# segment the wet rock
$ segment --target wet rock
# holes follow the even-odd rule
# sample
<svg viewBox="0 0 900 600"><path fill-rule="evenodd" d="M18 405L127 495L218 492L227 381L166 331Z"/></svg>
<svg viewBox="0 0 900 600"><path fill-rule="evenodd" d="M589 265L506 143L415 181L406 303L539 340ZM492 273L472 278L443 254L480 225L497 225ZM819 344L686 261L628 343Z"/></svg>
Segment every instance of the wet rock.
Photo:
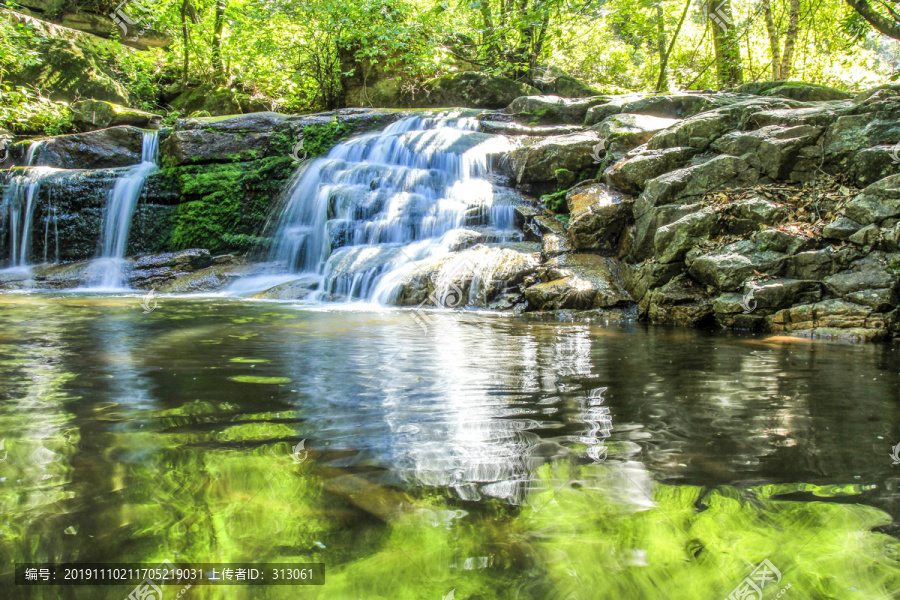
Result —
<svg viewBox="0 0 900 600"><path fill-rule="evenodd" d="M571 189L566 196L566 200L570 214L568 234L575 249L593 249L611 251L617 247L623 228L632 217L633 198L616 191L601 183L585 183Z"/></svg>
<svg viewBox="0 0 900 600"><path fill-rule="evenodd" d="M840 299L831 299L811 304L800 305L779 311L771 318L771 330L778 332L797 332L828 337L846 337L867 340L883 338L889 335L889 323L884 314L876 312L871 308Z"/></svg>
<svg viewBox="0 0 900 600"><path fill-rule="evenodd" d="M312 281L308 278L301 278L294 280L279 284L253 296L253 298L258 299L291 300L300 300L305 298L318 289L318 281Z"/></svg>
<svg viewBox="0 0 900 600"><path fill-rule="evenodd" d="M652 323L699 327L711 324L713 317L713 310L712 301L707 293L687 276L680 275L661 287L654 289L647 293L642 301L640 312Z"/></svg>
<svg viewBox="0 0 900 600"><path fill-rule="evenodd" d="M604 96L598 96L587 98L577 98L573 99L556 96L525 96L514 99L504 112L512 115L516 120L530 125L547 124L572 124L581 125L589 108L608 102L609 98Z"/></svg>
<svg viewBox="0 0 900 600"><path fill-rule="evenodd" d="M768 250L761 250L757 244L751 241L742 241L728 245L720 251L709 254L699 254L693 257L689 255L686 260L690 275L699 282L712 286L721 291L735 291L756 273L765 273L771 275L779 275L783 270L787 256Z"/></svg>
<svg viewBox="0 0 900 600"><path fill-rule="evenodd" d="M625 280L625 287L629 294L638 302L641 303L649 290L663 286L683 271L684 263L660 263L653 261L648 261L629 270Z"/></svg>
<svg viewBox="0 0 900 600"><path fill-rule="evenodd" d="M235 263L214 265L188 273L177 273L175 278L159 284L158 291L168 293L194 293L213 292L223 289L236 280L261 270L251 265L235 262Z"/></svg>
<svg viewBox="0 0 900 600"><path fill-rule="evenodd" d="M752 131L737 131L726 134L718 138L711 146L714 151L742 158L751 166L772 179L785 179L794 168L798 152L801 148L814 144L822 132L822 128L809 125L790 127L771 125Z"/></svg>
<svg viewBox="0 0 900 600"><path fill-rule="evenodd" d="M588 131L562 136L556 136L542 139L530 145L514 149L508 156L508 170L517 183L548 182L555 179L557 170L562 169L577 172L596 164L592 154L600 139L596 132Z"/></svg>
<svg viewBox="0 0 900 600"><path fill-rule="evenodd" d="M35 164L65 169L99 169L129 166L140 163L143 136L139 128L128 126L120 126L89 132L52 137L43 142L36 154Z"/></svg>
<svg viewBox="0 0 900 600"><path fill-rule="evenodd" d="M96 100L86 100L78 102L71 103L72 117L77 127L83 131L101 129L113 126L129 125L147 129L158 129L163 116L132 108L125 107L111 102Z"/></svg>
<svg viewBox="0 0 900 600"><path fill-rule="evenodd" d="M525 290L525 296L531 309L538 310L605 308L620 305L632 301L624 286L624 265L615 259L586 254L570 254L555 258L544 265L546 282L531 286Z"/></svg>
<svg viewBox="0 0 900 600"><path fill-rule="evenodd" d="M656 150L649 150L644 146L640 146L627 154L612 166L605 174L608 182L614 187L627 193L638 194L645 188L648 181L682 167L698 152L691 148L683 148L679 147Z"/></svg>
<svg viewBox="0 0 900 600"><path fill-rule="evenodd" d="M606 142L607 152L614 155L622 155L626 152L645 143L655 134L679 122L678 118L674 119L643 115L623 113L619 113L608 117L600 123L592 127Z"/></svg>
<svg viewBox="0 0 900 600"><path fill-rule="evenodd" d="M132 287L142 289L157 288L185 274L209 267L211 263L211 255L207 249L192 249L183 251L158 254L140 257L132 263L129 275L129 282Z"/></svg>
<svg viewBox="0 0 900 600"><path fill-rule="evenodd" d="M567 236L553 233L544 236L542 240L542 249L541 251L543 260L548 260L562 254L574 252L575 248L569 240Z"/></svg>

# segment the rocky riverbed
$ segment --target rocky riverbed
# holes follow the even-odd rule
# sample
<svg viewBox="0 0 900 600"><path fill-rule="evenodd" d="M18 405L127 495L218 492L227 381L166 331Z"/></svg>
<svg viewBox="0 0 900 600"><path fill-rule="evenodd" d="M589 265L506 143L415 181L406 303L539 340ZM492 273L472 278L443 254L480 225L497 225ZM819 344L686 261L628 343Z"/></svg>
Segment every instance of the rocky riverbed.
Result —
<svg viewBox="0 0 900 600"><path fill-rule="evenodd" d="M852 97L823 86L769 82L726 92L584 97L530 96L516 98L506 108L477 112L482 132L508 136L514 148L493 158L495 181L522 193L514 218L526 241L502 244L476 226L459 234L457 258L425 264L405 279L396 303L409 306L432 305L438 281L466 291L475 282L479 289L468 297L474 306L529 312L571 310L675 325L720 327L868 340L900 335L900 156L900 86L883 86ZM305 140L301 158L324 153L338 139L381 128L409 111L351 109L305 117L262 113L227 117L183 119L161 133L161 169L147 179L136 217L146 219L129 242L129 255L142 255L127 266L133 287L166 291L211 291L257 270L253 260L271 241L266 226L297 163L296 140ZM42 186L36 216L33 255L82 262L94 254L101 208L116 169L135 162L140 152L140 132L132 126L116 127L47 139L39 147L35 164L66 169L73 184ZM70 286L87 263L35 266L29 274L6 274L0 280L5 288ZM13 148L13 159L23 165L28 143ZM291 287L280 286L275 297L292 297ZM53 224L57 237L44 233Z"/></svg>

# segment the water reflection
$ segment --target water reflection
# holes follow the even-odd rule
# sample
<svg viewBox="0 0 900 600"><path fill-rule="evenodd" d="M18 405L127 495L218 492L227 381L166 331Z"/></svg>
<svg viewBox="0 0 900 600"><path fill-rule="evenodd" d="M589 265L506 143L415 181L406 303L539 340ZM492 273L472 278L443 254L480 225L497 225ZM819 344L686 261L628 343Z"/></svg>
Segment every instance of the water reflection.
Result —
<svg viewBox="0 0 900 600"><path fill-rule="evenodd" d="M138 297L0 296L0 433L10 456L0 466L0 577L9 578L14 561L323 560L334 572L326 590L298 590L309 597L376 597L376 573L397 572L401 597L442 597L444 582L463 578L471 596L552 598L641 597L650 589L635 568L671 583L692 573L723 596L741 580L745 561L760 561L771 544L732 548L727 528L705 528L713 514L747 539L772 537L788 548L798 526L813 545L841 555L831 535L855 535L859 552L881 556L874 588L890 590L893 545L889 536L900 507L889 451L896 442L900 361L894 345L855 346L651 328L543 322L468 313L439 313L441 336L425 335L410 311L301 310L287 305L164 298L155 312L143 314ZM197 597L285 597L286 590L216 592L191 591ZM31 597L122 597L75 588ZM291 459L291 447L304 438L310 458L299 464ZM687 548L691 557L714 556L715 570L683 560ZM833 570L843 583L853 578L847 567ZM609 590L590 595L604 579Z"/></svg>

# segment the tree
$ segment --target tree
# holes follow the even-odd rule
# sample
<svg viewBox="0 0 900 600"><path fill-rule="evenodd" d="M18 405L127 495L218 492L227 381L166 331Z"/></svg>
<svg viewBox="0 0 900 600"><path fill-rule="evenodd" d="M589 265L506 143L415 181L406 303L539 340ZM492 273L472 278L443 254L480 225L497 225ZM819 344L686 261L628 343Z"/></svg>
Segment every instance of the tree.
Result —
<svg viewBox="0 0 900 600"><path fill-rule="evenodd" d="M743 81L743 74L740 51L731 5L731 0L707 0L707 16L712 27L715 57L719 85L720 89L740 85Z"/></svg>
<svg viewBox="0 0 900 600"><path fill-rule="evenodd" d="M790 78L793 64L793 55L800 28L800 0L790 0L788 19L788 24L783 51L781 46L780 35L780 29L774 17L770 0L763 0L762 5L770 47L772 74L772 80L785 80Z"/></svg>
<svg viewBox="0 0 900 600"><path fill-rule="evenodd" d="M215 76L221 81L225 80L226 76L221 56L221 48L223 32L225 21L225 14L228 2L225 0L216 0L215 14L211 46L212 64Z"/></svg>
<svg viewBox="0 0 900 600"><path fill-rule="evenodd" d="M880 2L875 6L869 4L868 0L846 0L847 4L853 8L857 13L877 30L889 37L900 40L900 15L892 8L888 2Z"/></svg>

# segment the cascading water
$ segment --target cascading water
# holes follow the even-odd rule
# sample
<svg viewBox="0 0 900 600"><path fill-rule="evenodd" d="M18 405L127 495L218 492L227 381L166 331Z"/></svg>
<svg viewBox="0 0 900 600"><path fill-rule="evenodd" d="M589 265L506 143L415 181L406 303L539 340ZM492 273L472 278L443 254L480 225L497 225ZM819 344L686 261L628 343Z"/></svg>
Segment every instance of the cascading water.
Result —
<svg viewBox="0 0 900 600"><path fill-rule="evenodd" d="M278 265L282 281L304 275L320 290L314 296L324 299L365 299L386 303L394 300L400 281L423 261L449 255L462 228L476 229L485 241L506 241L519 238L520 233L513 229L513 205L500 205L489 177L490 154L505 152L510 147L506 138L477 132L478 121L474 118L445 113L434 116L411 116L394 123L380 133L361 136L336 146L325 158L314 160L294 177L287 190L284 208L278 223L269 259ZM249 280L236 284L234 291L259 289L261 282ZM273 283L278 276L274 272L267 282Z"/></svg>
<svg viewBox="0 0 900 600"><path fill-rule="evenodd" d="M33 167L41 142L35 142L30 144L26 154L26 167L23 172L12 177L4 194L0 208L0 222L6 223L10 249L8 266L12 268L27 267L30 263L32 222L42 182L59 170L49 167Z"/></svg>
<svg viewBox="0 0 900 600"><path fill-rule="evenodd" d="M127 168L117 179L109 194L103 217L101 233L101 254L98 263L98 275L95 280L95 285L102 289L119 289L125 286L125 274L124 259L133 213L147 177L158 169L157 159L158 153L158 133L154 131L143 131L141 163Z"/></svg>

